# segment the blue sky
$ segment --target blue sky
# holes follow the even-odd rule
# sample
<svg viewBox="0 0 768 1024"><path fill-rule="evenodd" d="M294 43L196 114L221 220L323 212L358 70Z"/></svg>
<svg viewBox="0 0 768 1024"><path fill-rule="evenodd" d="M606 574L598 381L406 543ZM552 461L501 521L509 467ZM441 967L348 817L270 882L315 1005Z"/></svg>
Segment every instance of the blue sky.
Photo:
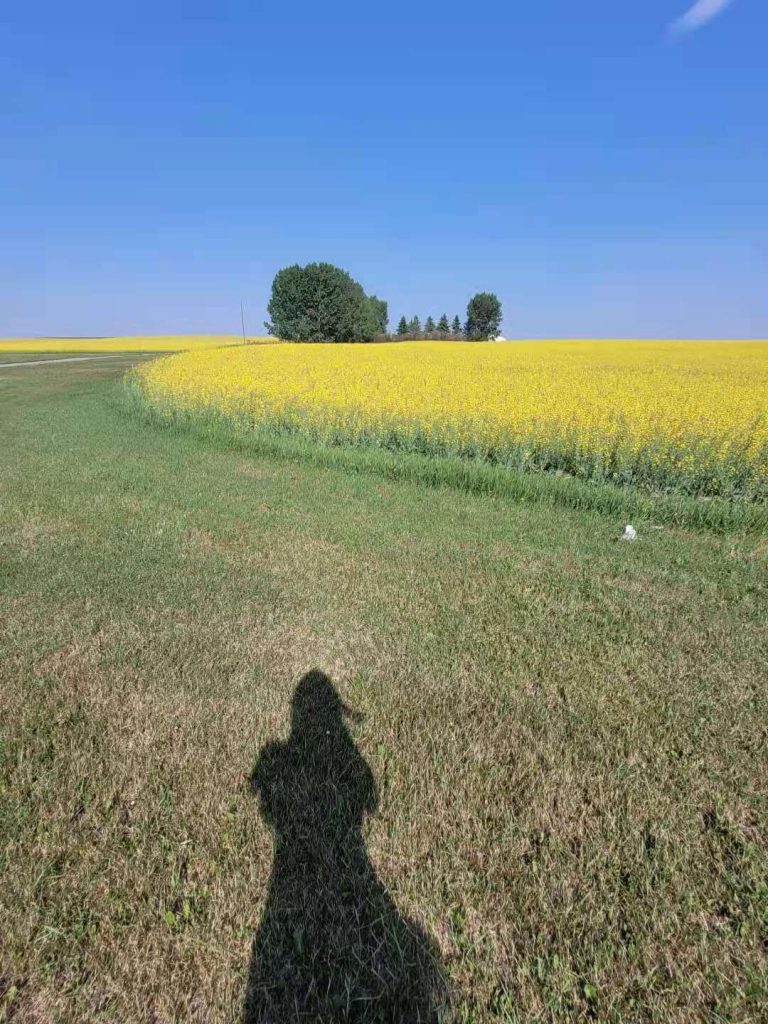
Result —
<svg viewBox="0 0 768 1024"><path fill-rule="evenodd" d="M375 5L342 0L323 3L231 0L113 3L26 1L0 13L0 335L238 331L242 298L250 333L259 333L274 271L289 263L326 260L340 264L390 304L390 316L464 313L467 299L477 289L500 294L508 336L768 337L768 5L762 0L701 0L698 17L677 23L694 0L477 0L473 4L414 0Z"/></svg>

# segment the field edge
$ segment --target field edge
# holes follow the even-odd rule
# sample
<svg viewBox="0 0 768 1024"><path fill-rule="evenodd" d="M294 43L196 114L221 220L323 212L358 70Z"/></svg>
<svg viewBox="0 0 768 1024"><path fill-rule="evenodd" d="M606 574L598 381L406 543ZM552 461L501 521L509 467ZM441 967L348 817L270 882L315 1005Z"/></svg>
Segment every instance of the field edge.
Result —
<svg viewBox="0 0 768 1024"><path fill-rule="evenodd" d="M768 533L768 508L760 503L676 494L648 493L611 483L583 480L561 473L519 469L448 454L427 454L311 437L276 425L257 426L228 417L212 408L192 412L152 405L130 374L115 388L114 403L122 412L166 430L192 433L217 445L247 451L289 462L308 462L318 466L374 475L390 480L403 480L437 488L453 488L469 493L491 495L522 502L591 511L628 522L711 530L718 533Z"/></svg>

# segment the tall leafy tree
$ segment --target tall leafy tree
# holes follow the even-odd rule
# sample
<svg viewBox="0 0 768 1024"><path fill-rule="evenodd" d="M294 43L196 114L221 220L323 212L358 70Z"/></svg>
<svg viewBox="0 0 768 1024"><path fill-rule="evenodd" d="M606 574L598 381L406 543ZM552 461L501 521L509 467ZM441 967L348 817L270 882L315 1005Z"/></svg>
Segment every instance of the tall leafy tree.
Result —
<svg viewBox="0 0 768 1024"><path fill-rule="evenodd" d="M483 292L475 295L470 299L467 309L467 320L465 326L465 334L468 340L487 340L498 335L502 317L502 308L498 297L492 293Z"/></svg>
<svg viewBox="0 0 768 1024"><path fill-rule="evenodd" d="M463 331L460 319L458 315L456 315L453 320L451 330L451 334L454 339L459 339L463 337Z"/></svg>
<svg viewBox="0 0 768 1024"><path fill-rule="evenodd" d="M444 313L440 318L437 325L438 336L442 339L448 338L450 334L450 328L447 314Z"/></svg>
<svg viewBox="0 0 768 1024"><path fill-rule="evenodd" d="M376 330L374 331L378 335L386 335L387 329L389 319L388 312L388 305L386 301L378 299L374 294L368 297L371 314L373 318Z"/></svg>
<svg viewBox="0 0 768 1024"><path fill-rule="evenodd" d="M396 332L398 337L403 338L407 338L409 331L409 326L406 320L405 316L401 316Z"/></svg>
<svg viewBox="0 0 768 1024"><path fill-rule="evenodd" d="M303 267L296 265L282 269L275 276L268 308L271 321L265 324L268 331L285 340L321 342L371 341L379 331L383 319L386 326L386 303L366 295L361 285L342 269L327 263L312 263Z"/></svg>

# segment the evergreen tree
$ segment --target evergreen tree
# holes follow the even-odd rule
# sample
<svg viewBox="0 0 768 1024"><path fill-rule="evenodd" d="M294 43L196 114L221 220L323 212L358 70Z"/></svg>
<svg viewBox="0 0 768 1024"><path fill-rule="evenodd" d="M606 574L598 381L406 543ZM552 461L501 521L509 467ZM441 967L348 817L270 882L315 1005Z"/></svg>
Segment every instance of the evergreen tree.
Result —
<svg viewBox="0 0 768 1024"><path fill-rule="evenodd" d="M418 340L421 338L422 334L421 322L418 316L414 316L409 323L408 328L408 335L410 339Z"/></svg>
<svg viewBox="0 0 768 1024"><path fill-rule="evenodd" d="M397 329L397 336L401 338L407 338L409 331L409 326L406 320L405 316L401 316Z"/></svg>
<svg viewBox="0 0 768 1024"><path fill-rule="evenodd" d="M444 313L440 318L437 325L438 337L445 339L449 337L450 333L450 328L447 315Z"/></svg>
<svg viewBox="0 0 768 1024"><path fill-rule="evenodd" d="M461 339L463 336L463 332L460 319L458 315L456 315L452 323L451 334L454 339Z"/></svg>
<svg viewBox="0 0 768 1024"><path fill-rule="evenodd" d="M433 338L435 334L436 329L434 319L429 315L425 323L424 332L426 338Z"/></svg>

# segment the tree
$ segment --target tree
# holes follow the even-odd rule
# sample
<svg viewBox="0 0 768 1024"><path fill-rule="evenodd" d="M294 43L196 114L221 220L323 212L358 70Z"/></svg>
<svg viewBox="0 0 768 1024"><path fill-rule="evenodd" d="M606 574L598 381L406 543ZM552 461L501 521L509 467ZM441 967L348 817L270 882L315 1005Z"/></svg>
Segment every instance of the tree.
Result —
<svg viewBox="0 0 768 1024"><path fill-rule="evenodd" d="M435 334L436 329L434 319L430 316L428 316L424 327L424 334L426 338L433 338Z"/></svg>
<svg viewBox="0 0 768 1024"><path fill-rule="evenodd" d="M461 339L463 336L463 332L459 316L457 314L454 318L452 323L451 334L454 339Z"/></svg>
<svg viewBox="0 0 768 1024"><path fill-rule="evenodd" d="M406 320L405 316L401 316L397 329L397 336L401 338L408 338L409 326Z"/></svg>
<svg viewBox="0 0 768 1024"><path fill-rule="evenodd" d="M448 338L450 334L450 329L447 314L444 313L440 318L437 325L438 337L444 340Z"/></svg>
<svg viewBox="0 0 768 1024"><path fill-rule="evenodd" d="M421 338L422 334L421 322L418 316L414 316L409 323L408 328L408 334L410 339L418 340Z"/></svg>
<svg viewBox="0 0 768 1024"><path fill-rule="evenodd" d="M274 279L268 310L272 322L264 323L268 331L284 340L323 342L371 341L379 331L383 316L386 327L386 304L375 297L366 295L361 285L343 270L328 263L312 263L303 267L296 265L279 270Z"/></svg>
<svg viewBox="0 0 768 1024"><path fill-rule="evenodd" d="M375 334L380 335L386 335L389 317L388 316L388 305L386 301L378 299L375 295L370 295L368 301L376 328Z"/></svg>
<svg viewBox="0 0 768 1024"><path fill-rule="evenodd" d="M502 317L502 309L500 301L494 293L477 293L470 299L467 309L467 319L465 327L465 334L468 340L487 340L498 335Z"/></svg>

